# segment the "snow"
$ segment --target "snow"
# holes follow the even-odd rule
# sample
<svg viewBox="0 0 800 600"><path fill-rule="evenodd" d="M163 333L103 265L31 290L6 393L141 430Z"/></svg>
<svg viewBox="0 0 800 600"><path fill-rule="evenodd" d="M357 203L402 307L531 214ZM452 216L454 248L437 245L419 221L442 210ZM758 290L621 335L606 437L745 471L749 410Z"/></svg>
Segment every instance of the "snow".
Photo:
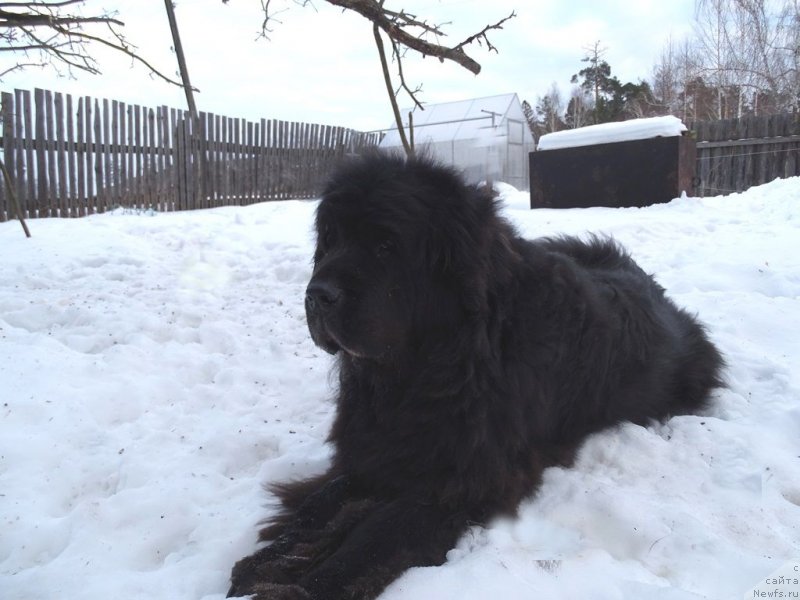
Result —
<svg viewBox="0 0 800 600"><path fill-rule="evenodd" d="M680 136L687 128L678 117L671 116L636 119L622 122L606 123L546 134L540 138L537 150L549 150L646 139L657 137L669 137Z"/></svg>
<svg viewBox="0 0 800 600"><path fill-rule="evenodd" d="M256 548L256 523L273 509L261 484L320 472L331 456L324 442L333 412L330 358L311 344L304 320L302 294L310 272L314 202L283 202L191 212L153 215L120 211L76 220L30 220L33 238L25 239L17 222L0 224L0 596L9 600L139 600L222 600L233 563ZM699 314L727 358L729 388L718 392L708 413L640 427L628 424L590 438L573 469L548 469L538 495L522 504L518 519L502 519L466 534L441 567L412 569L387 589L382 600L575 598L660 600L738 598L800 555L800 288L800 178L772 182L739 195L704 199L684 198L642 209L527 210L527 195L504 186L501 207L526 236L604 231L626 245L645 269L654 273L678 303Z"/></svg>

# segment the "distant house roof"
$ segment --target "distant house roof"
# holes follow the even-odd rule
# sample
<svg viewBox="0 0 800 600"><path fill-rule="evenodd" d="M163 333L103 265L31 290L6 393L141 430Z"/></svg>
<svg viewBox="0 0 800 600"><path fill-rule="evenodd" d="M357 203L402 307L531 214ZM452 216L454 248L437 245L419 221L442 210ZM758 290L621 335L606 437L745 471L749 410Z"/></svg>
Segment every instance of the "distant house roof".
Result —
<svg viewBox="0 0 800 600"><path fill-rule="evenodd" d="M515 93L480 98L426 105L423 111L417 108L413 112L413 119L415 143L420 145L425 143L484 138L488 140L495 136L494 128L500 125L507 117L522 118L521 107L518 97ZM401 141L394 122L379 145L386 147L401 146ZM401 110L404 126L408 126L408 114L411 109Z"/></svg>

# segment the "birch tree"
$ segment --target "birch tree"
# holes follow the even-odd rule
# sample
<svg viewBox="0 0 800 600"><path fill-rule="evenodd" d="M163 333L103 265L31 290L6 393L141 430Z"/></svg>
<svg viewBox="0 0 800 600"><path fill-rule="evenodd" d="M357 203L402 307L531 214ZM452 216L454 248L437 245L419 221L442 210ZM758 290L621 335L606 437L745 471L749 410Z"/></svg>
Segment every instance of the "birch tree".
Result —
<svg viewBox="0 0 800 600"><path fill-rule="evenodd" d="M696 0L693 34L683 42L679 53L670 39L653 71L655 93L673 113L694 118L723 118L770 112L799 110L800 105L800 6L796 0ZM715 97L713 104L706 106L705 95L711 91ZM704 98L702 102L697 101L698 93Z"/></svg>

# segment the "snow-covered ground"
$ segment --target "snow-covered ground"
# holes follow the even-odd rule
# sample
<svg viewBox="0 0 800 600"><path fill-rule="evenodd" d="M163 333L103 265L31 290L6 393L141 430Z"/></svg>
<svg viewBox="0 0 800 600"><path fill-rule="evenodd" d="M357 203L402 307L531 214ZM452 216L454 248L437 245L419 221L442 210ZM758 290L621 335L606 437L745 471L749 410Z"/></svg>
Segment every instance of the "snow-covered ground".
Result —
<svg viewBox="0 0 800 600"><path fill-rule="evenodd" d="M333 411L329 357L314 347L306 331L302 298L310 271L312 202L284 202L156 216L118 212L76 220L31 220L33 239L25 239L17 222L0 224L0 598L11 600L222 600L233 562L255 549L256 523L271 510L260 484L324 470L330 453L324 442ZM683 199L643 209L527 210L527 195L503 187L506 213L527 236L598 231L613 234L680 304L698 313L727 357L729 388L719 392L706 415L678 417L646 428L629 425L590 438L573 469L548 469L539 495L522 505L519 519L499 521L466 534L441 568L413 569L386 590L384 600L660 599L739 598L786 562L800 559L800 181L791 178L725 198Z"/></svg>

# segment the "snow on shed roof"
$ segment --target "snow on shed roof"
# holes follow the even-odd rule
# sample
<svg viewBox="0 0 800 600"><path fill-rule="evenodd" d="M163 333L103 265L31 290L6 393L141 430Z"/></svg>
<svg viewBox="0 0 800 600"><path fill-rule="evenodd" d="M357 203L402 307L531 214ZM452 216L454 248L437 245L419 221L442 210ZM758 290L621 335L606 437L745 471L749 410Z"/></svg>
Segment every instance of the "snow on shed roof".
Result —
<svg viewBox="0 0 800 600"><path fill-rule="evenodd" d="M510 109L519 101L515 93L429 105L422 110L417 108L413 110L413 118L415 142L418 146L425 143L490 137L495 135L492 126L494 112L494 126L498 126L508 115ZM394 122L380 143L382 147L400 146L401 142ZM408 126L408 114L412 109L401 110L404 125Z"/></svg>
<svg viewBox="0 0 800 600"><path fill-rule="evenodd" d="M622 122L606 123L552 133L544 135L539 139L538 150L548 150L653 138L679 136L688 129L677 117L671 116L636 119Z"/></svg>

